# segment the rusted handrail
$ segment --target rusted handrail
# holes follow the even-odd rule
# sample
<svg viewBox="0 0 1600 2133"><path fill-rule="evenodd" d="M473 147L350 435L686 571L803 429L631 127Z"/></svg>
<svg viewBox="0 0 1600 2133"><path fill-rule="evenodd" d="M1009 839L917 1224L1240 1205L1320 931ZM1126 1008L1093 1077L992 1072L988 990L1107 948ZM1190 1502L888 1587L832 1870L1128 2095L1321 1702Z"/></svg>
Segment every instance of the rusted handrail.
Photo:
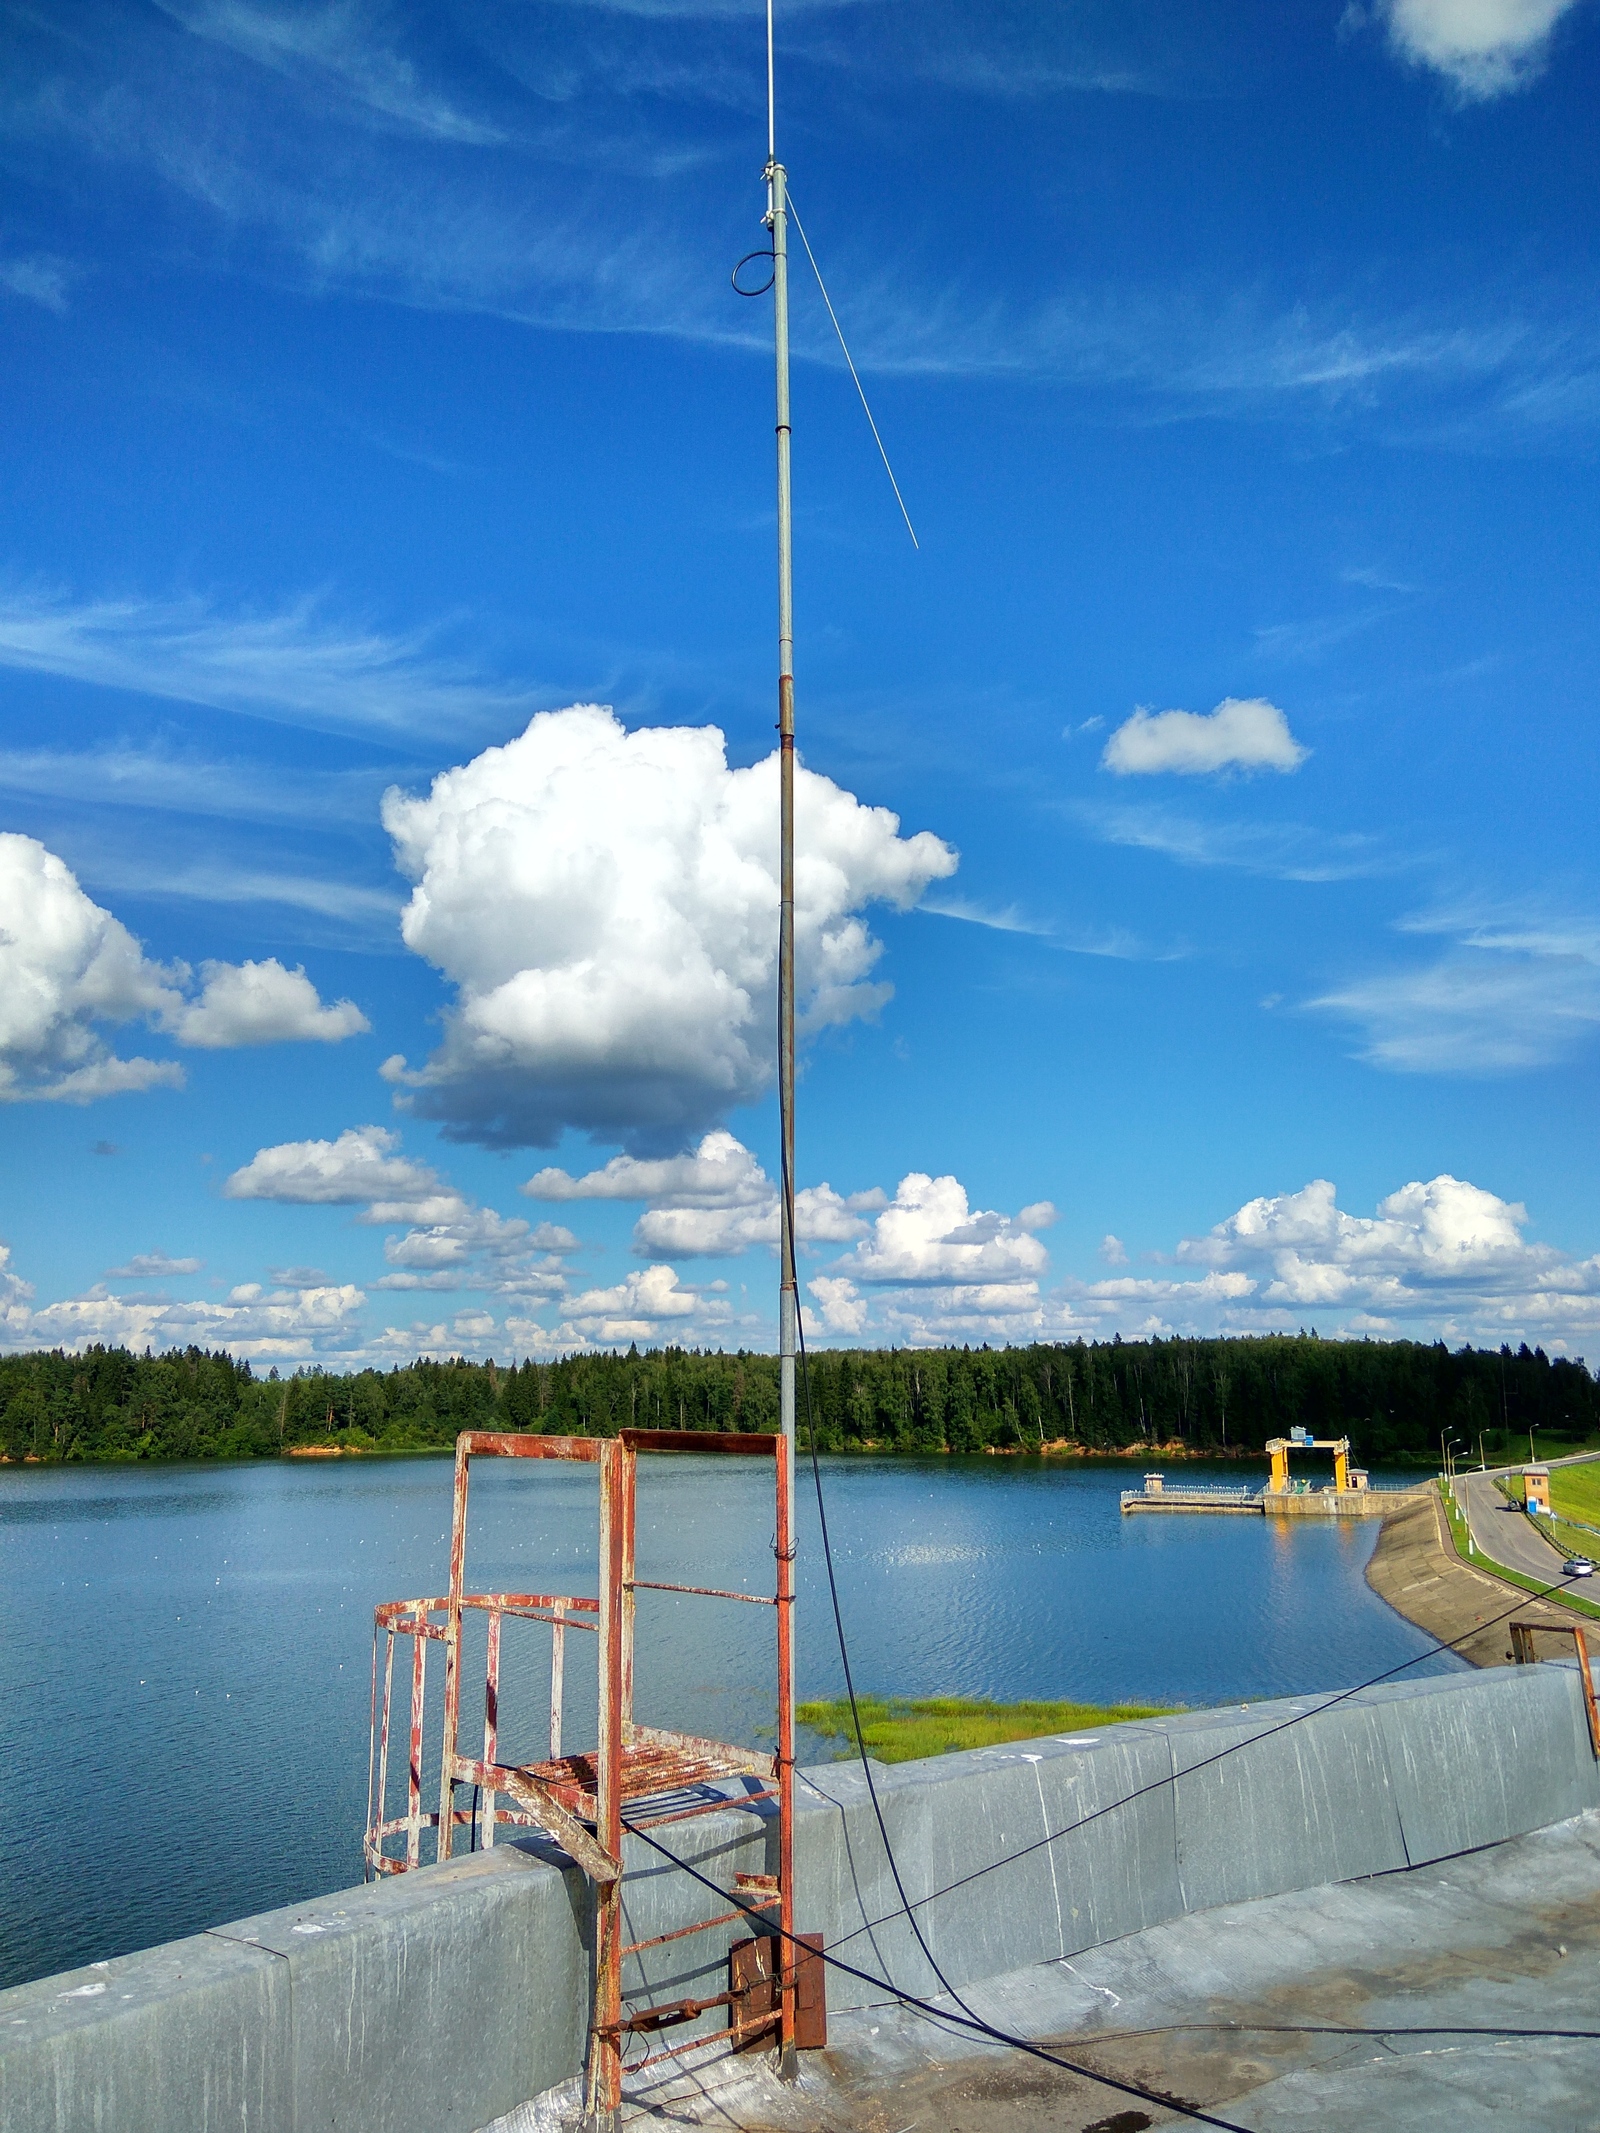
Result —
<svg viewBox="0 0 1600 2133"><path fill-rule="evenodd" d="M1513 1649L1510 1655L1517 1664L1538 1663L1532 1639L1538 1634L1572 1635L1579 1666L1592 1751L1600 1761L1600 1720L1585 1633L1580 1623L1566 1624L1524 1619L1512 1621L1509 1626Z"/></svg>
<svg viewBox="0 0 1600 2133"><path fill-rule="evenodd" d="M457 1438L448 1590L443 1595L385 1603L374 1614L373 1729L365 1851L369 1870L383 1875L420 1865L423 1828L434 1832L436 1858L450 1859L456 1830L469 1827L492 1847L497 1825L543 1830L582 1868L595 1890L595 1974L586 2091L590 2115L607 2119L620 2104L624 2038L691 2022L719 2005L743 2011L732 2028L694 2039L695 2045L772 2035L786 2052L797 2042L797 1987L788 1973L763 1981L769 2001L758 2013L739 1984L633 2019L624 2017L623 1964L655 1944L722 1927L751 1912L773 1913L780 1938L792 1932L794 1741L790 1659L794 1594L791 1460L781 1434L628 1430L608 1439L467 1430ZM644 1725L634 1717L634 1628L638 1594L655 1592L774 1607L779 1683L776 1754ZM715 1454L771 1460L774 1490L774 1590L765 1594L636 1577L637 1460L656 1453ZM597 1469L599 1508L598 1597L531 1592L466 1592L468 1471L477 1457L578 1461ZM634 1826L643 1827L742 1808L766 1817L777 1805L777 1874L751 1890L747 1909L642 1941L626 1938L621 1904L624 1799L655 1803ZM508 1761L500 1739L503 1635L507 1619L547 1624L552 1631L548 1762ZM565 1633L568 1626L598 1633L598 1741L578 1754L562 1754ZM412 1638L408 1757L403 1813L388 1812L396 1641ZM442 1736L437 1809L424 1813L422 1775L428 1644L444 1646ZM464 1617L487 1616L481 1754L466 1743ZM455 1804L460 1786L474 1789L470 1812ZM818 2027L804 2041L824 2041Z"/></svg>

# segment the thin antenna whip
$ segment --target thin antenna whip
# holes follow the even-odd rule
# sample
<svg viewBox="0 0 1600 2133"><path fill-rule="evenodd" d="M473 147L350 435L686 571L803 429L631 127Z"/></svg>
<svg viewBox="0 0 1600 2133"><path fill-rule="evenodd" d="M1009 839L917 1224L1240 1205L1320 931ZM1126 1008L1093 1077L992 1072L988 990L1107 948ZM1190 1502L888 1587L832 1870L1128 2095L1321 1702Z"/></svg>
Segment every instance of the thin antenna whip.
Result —
<svg viewBox="0 0 1600 2133"><path fill-rule="evenodd" d="M791 194L787 201L788 211L800 236L853 381L914 547L920 552L920 546L905 503L851 354ZM770 49L769 45L769 114L770 110ZM769 30L771 4L769 0Z"/></svg>
<svg viewBox="0 0 1600 2133"><path fill-rule="evenodd" d="M769 164L776 161L775 136L775 93L773 0L767 0L766 18L767 32L767 73L769 136Z"/></svg>

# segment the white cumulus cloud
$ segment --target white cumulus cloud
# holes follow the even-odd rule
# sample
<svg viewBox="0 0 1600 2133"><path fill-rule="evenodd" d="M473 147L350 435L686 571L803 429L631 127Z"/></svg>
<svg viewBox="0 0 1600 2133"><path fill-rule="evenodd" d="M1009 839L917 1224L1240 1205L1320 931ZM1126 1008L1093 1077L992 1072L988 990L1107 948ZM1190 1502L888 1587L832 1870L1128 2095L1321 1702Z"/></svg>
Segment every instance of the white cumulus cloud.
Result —
<svg viewBox="0 0 1600 2133"><path fill-rule="evenodd" d="M735 1255L762 1244L777 1252L779 1241L779 1210L776 1190L771 1188L764 1204L743 1208L661 1207L648 1209L635 1226L635 1250L650 1257ZM886 1196L879 1189L844 1197L827 1183L801 1189L795 1196L796 1239L801 1245L847 1243L864 1235L868 1227L862 1211L882 1207Z"/></svg>
<svg viewBox="0 0 1600 2133"><path fill-rule="evenodd" d="M1150 1276L1126 1271L1102 1248L1117 1270L1092 1280L1069 1275L1050 1286L1043 1249L1017 1218L964 1215L966 1196L955 1180L908 1179L869 1239L806 1284L812 1336L919 1347L968 1340L1012 1342L1262 1333L1314 1324L1324 1333L1492 1344L1542 1341L1551 1350L1582 1355L1600 1339L1600 1253L1582 1258L1530 1239L1527 1209L1469 1181L1443 1174L1401 1186L1365 1217L1341 1210L1332 1182L1317 1179L1295 1192L1252 1199L1207 1233L1180 1241L1167 1268Z"/></svg>
<svg viewBox="0 0 1600 2133"><path fill-rule="evenodd" d="M1264 699L1226 699L1207 715L1175 709L1156 713L1140 708L1108 738L1101 764L1118 775L1209 775L1232 769L1291 772L1299 768L1308 752L1292 737L1285 712Z"/></svg>
<svg viewBox="0 0 1600 2133"><path fill-rule="evenodd" d="M1444 74L1464 97L1478 99L1494 97L1531 79L1543 66L1554 26L1576 5L1576 0L1379 0L1391 43L1406 60Z"/></svg>
<svg viewBox="0 0 1600 2133"><path fill-rule="evenodd" d="M385 1239L383 1251L390 1270L373 1285L380 1290L452 1290L478 1288L545 1298L561 1296L567 1286L558 1253L576 1248L578 1240L569 1230L547 1221L536 1226L476 1204L430 1166L400 1153L400 1136L390 1129L369 1125L347 1129L337 1137L279 1144L262 1149L223 1183L226 1197L309 1205L362 1207L358 1221L369 1226L410 1225Z"/></svg>
<svg viewBox="0 0 1600 2133"><path fill-rule="evenodd" d="M1290 1302L1330 1301L1360 1286L1365 1292L1374 1280L1474 1284L1522 1266L1526 1249L1520 1234L1528 1219L1525 1207L1444 1173L1426 1183L1415 1181L1380 1201L1374 1218L1351 1216L1338 1208L1334 1184L1316 1179L1296 1193L1251 1201L1203 1239L1185 1241L1178 1257L1217 1266L1265 1260L1277 1277L1270 1291Z"/></svg>
<svg viewBox="0 0 1600 2133"><path fill-rule="evenodd" d="M294 1365L312 1358L343 1363L360 1357L363 1292L352 1284L330 1284L316 1288L264 1290L258 1283L236 1287L225 1302L170 1302L158 1298L120 1297L99 1284L83 1295L30 1309L24 1301L10 1309L0 1278L0 1338L11 1350L54 1346L77 1352L93 1344L124 1345L136 1351L193 1345L227 1349L239 1356Z"/></svg>
<svg viewBox="0 0 1600 2133"><path fill-rule="evenodd" d="M1179 1261L1251 1274L1264 1321L1336 1313L1344 1329L1490 1342L1542 1339L1569 1350L1600 1334L1600 1254L1582 1260L1527 1238L1528 1210L1468 1181L1443 1173L1428 1181L1412 1181L1381 1200L1371 1218L1340 1210L1332 1182L1316 1179L1295 1193L1252 1200L1204 1237L1185 1240L1177 1254Z"/></svg>
<svg viewBox="0 0 1600 2133"><path fill-rule="evenodd" d="M556 1338L564 1343L609 1346L663 1339L684 1342L694 1333L704 1334L726 1325L732 1317L731 1307L719 1297L682 1286L673 1267L657 1264L631 1273L615 1287L590 1290L568 1299Z"/></svg>
<svg viewBox="0 0 1600 2133"><path fill-rule="evenodd" d="M389 791L382 812L401 870L416 884L403 919L403 938L458 988L441 1049L417 1072L397 1058L384 1069L414 1107L457 1136L497 1145L547 1145L568 1125L638 1144L683 1136L759 1095L770 1079L778 883L777 759L731 770L715 727L626 730L609 709L582 705L536 716L520 737L438 777L425 798ZM876 1012L890 989L871 978L881 950L860 913L875 900L909 908L931 881L954 872L957 856L929 831L902 838L897 818L803 768L797 773L796 947L803 1023L811 1029Z"/></svg>
<svg viewBox="0 0 1600 2133"><path fill-rule="evenodd" d="M656 1160L619 1154L603 1167L575 1177L555 1166L541 1169L520 1188L528 1197L551 1201L647 1199L660 1206L727 1209L763 1205L773 1192L770 1181L750 1150L725 1128L706 1133L693 1152Z"/></svg>
<svg viewBox="0 0 1600 2133"><path fill-rule="evenodd" d="M93 904L64 862L31 837L0 833L0 1100L36 1099L81 1102L126 1090L182 1085L182 1069L175 1063L116 1056L98 1026L140 1020L159 1021L183 1005L175 973L147 960L137 940L110 913Z"/></svg>
<svg viewBox="0 0 1600 2133"><path fill-rule="evenodd" d="M290 970L275 958L232 965L208 960L201 965L202 993L173 1018L169 1027L182 1045L207 1048L229 1048L292 1041L337 1042L371 1028L366 1016L348 998L326 1006L302 967Z"/></svg>
<svg viewBox="0 0 1600 2133"><path fill-rule="evenodd" d="M336 1040L368 1025L348 1000L326 1009L303 971L290 972L274 960L235 966L211 961L202 966L202 990L194 997L188 965L154 963L126 927L89 897L65 863L34 838L0 832L0 1099L82 1102L131 1090L184 1085L179 1063L118 1055L104 1036L104 1026L141 1021L186 1045L216 1048L308 1038Z"/></svg>
<svg viewBox="0 0 1600 2133"><path fill-rule="evenodd" d="M222 1188L228 1198L282 1201L294 1204L346 1205L383 1201L408 1206L424 1206L448 1190L431 1167L399 1154L400 1136L390 1129L371 1125L345 1129L335 1140L316 1139L278 1144L260 1149L251 1161L230 1175Z"/></svg>
<svg viewBox="0 0 1600 2133"><path fill-rule="evenodd" d="M779 1246L778 1190L750 1150L724 1128L705 1134L694 1153L654 1160L623 1155L577 1179L559 1168L541 1169L520 1189L531 1197L558 1201L582 1199L648 1199L651 1203L635 1226L635 1250L647 1257L735 1256L756 1245ZM826 1182L796 1193L796 1235L802 1243L847 1243L865 1234L863 1215L886 1205L886 1195L877 1188L845 1197Z"/></svg>
<svg viewBox="0 0 1600 2133"><path fill-rule="evenodd" d="M893 1201L878 1214L870 1232L834 1270L856 1281L875 1284L987 1286L1034 1282L1047 1265L1049 1255L1035 1232L1056 1218L1049 1202L1036 1203L1018 1217L970 1209L966 1190L956 1177L910 1173L901 1180Z"/></svg>
<svg viewBox="0 0 1600 2133"><path fill-rule="evenodd" d="M816 1306L815 1321L823 1332L844 1337L858 1337L866 1332L870 1302L848 1277L819 1275L805 1284Z"/></svg>

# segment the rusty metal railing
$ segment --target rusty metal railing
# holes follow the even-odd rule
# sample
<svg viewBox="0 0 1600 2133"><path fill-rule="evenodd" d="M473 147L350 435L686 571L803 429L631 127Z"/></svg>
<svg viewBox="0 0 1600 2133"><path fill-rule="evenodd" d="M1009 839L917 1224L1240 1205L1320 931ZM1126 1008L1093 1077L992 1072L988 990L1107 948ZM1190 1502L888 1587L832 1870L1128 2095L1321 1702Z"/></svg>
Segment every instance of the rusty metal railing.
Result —
<svg viewBox="0 0 1600 2133"><path fill-rule="evenodd" d="M471 1826L473 1842L493 1846L497 1825L536 1829L556 1841L584 1871L596 1891L595 1967L587 2074L587 2110L601 2124L618 2111L627 2041L729 2007L730 2026L647 2055L635 2068L725 2039L739 2049L772 2036L786 2056L796 2045L825 2042L825 2018L801 1960L778 1963L761 1934L731 1968L729 1991L624 2014L623 1961L660 1944L774 1912L781 1946L795 1947L792 1898L794 1731L791 1666L794 1571L792 1455L782 1436L629 1431L612 1440L466 1431L457 1441L448 1593L439 1597L385 1603L375 1611L367 1823L364 1851L369 1874L401 1873L422 1864L423 1831L432 1832L435 1860L450 1859L457 1830ZM642 1723L634 1717L635 1597L641 1590L774 1608L777 1620L778 1725L775 1756ZM636 1577L637 1464L640 1454L685 1452L771 1459L774 1477L774 1589L770 1595ZM599 1483L599 1588L597 1596L464 1590L470 1461L483 1456L592 1464ZM739 1877L734 1911L648 1939L624 1943L622 1900L624 1808L629 1826L642 1829L740 1807L767 1813L777 1808L778 1874ZM549 1757L517 1764L501 1754L502 1637L508 1620L542 1624L550 1630ZM566 1632L572 1628L598 1634L598 1744L592 1752L562 1753ZM477 1612L486 1617L482 1753L463 1752L463 1621ZM442 1646L444 1673L437 1807L424 1805L428 1646ZM403 1809L389 1812L396 1720L395 1651L411 1639ZM474 1787L471 1809L456 1806L458 1787ZM806 2034L796 2034L803 2000Z"/></svg>
<svg viewBox="0 0 1600 2133"><path fill-rule="evenodd" d="M1580 1623L1564 1624L1532 1619L1512 1620L1508 1625L1513 1649L1508 1656L1517 1664L1537 1663L1538 1656L1533 1639L1539 1634L1572 1635L1578 1662L1592 1751L1600 1761L1600 1719L1585 1632Z"/></svg>
<svg viewBox="0 0 1600 2133"><path fill-rule="evenodd" d="M422 1810L422 1768L426 1694L426 1651L429 1641L447 1644L450 1600L444 1597L386 1603L375 1609L372 1722L364 1861L371 1875L403 1871L421 1864L421 1831L440 1829L439 1810ZM548 1624L551 1629L549 1748L552 1759L561 1755L564 1701L565 1638L568 1628L597 1632L598 1600L582 1596L500 1593L461 1596L460 1607L487 1614L483 1762L497 1763L502 1633L504 1617ZM387 1819L396 1639L412 1638L406 1806L403 1814ZM498 1806L498 1789L490 1789L475 1810L449 1809L452 1827L475 1825L475 1841L491 1849L497 1822L520 1827L541 1826L528 1811ZM405 1857L389 1856L386 1840L404 1834ZM378 1652L379 1636L387 1639L380 1673Z"/></svg>

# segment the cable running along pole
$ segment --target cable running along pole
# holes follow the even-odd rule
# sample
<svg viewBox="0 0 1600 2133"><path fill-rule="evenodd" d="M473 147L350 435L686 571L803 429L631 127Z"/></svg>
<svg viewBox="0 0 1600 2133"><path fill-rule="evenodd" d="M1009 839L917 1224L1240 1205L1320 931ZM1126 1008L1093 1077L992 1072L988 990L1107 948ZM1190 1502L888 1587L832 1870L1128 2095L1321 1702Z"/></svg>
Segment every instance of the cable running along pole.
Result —
<svg viewBox="0 0 1600 2133"><path fill-rule="evenodd" d="M762 176L768 190L766 222L772 245L776 387L776 476L778 600L778 717L780 796L780 900L777 1037L781 1151L779 1328L780 1418L792 1500L796 1430L795 1374L797 1303L794 1218L795 976L794 949L794 726L789 359L786 172L776 157L774 78L773 0L767 0L768 160ZM790 1708L794 1699L793 1574L788 1579L790 1622L788 1679L780 1686Z"/></svg>

